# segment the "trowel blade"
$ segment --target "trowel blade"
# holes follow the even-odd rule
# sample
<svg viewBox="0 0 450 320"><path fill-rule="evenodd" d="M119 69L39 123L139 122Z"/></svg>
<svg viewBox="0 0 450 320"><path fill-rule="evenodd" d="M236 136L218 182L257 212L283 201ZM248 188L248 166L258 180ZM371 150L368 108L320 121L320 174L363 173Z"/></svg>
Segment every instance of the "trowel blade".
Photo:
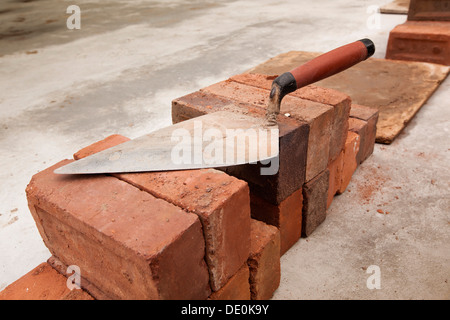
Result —
<svg viewBox="0 0 450 320"><path fill-rule="evenodd" d="M192 119L158 130L76 161L55 170L57 174L88 174L138 172L179 170L222 167L261 162L265 164L278 157L279 147L279 133L277 125L267 127L264 119L227 111L220 111Z"/></svg>

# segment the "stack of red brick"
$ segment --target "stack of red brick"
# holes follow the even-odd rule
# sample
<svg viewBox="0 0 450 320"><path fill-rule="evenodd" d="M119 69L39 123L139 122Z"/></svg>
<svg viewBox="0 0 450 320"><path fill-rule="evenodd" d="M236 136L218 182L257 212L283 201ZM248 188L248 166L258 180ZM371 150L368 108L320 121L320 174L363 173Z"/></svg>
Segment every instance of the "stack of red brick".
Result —
<svg viewBox="0 0 450 320"><path fill-rule="evenodd" d="M279 145L280 161L278 174L271 176L260 176L258 165L246 165L226 168L226 173L248 182L250 188L251 208L251 217L277 227L280 231L282 255L302 236L307 237L326 219L326 211L335 195L344 192L354 171L373 152L378 116L378 111L374 109L352 104L350 97L337 91L309 85L286 96L282 102L280 114L277 119L280 132ZM223 110L235 110L258 117L264 117L270 90L274 77L255 74L242 74L174 100L172 104L172 118L175 123L208 113Z"/></svg>
<svg viewBox="0 0 450 320"><path fill-rule="evenodd" d="M0 299L221 299L269 299L280 284L280 257L302 236L309 236L326 217L326 211L336 193L343 193L357 166L373 152L378 114L376 110L351 104L349 97L337 91L310 86L284 97L278 121L280 132L280 160L278 174L266 176L259 175L260 165L251 164L225 168L225 172L213 169L86 176L67 176L53 174L55 169L75 160L64 160L33 176L26 190L30 210L42 237L53 257L5 289L0 295ZM264 117L272 76L243 74L174 100L172 108L174 123L212 112L230 108L258 117ZM124 136L114 135L81 150L73 155L76 160L129 140ZM69 294L64 287L67 267L75 264L80 270L82 294Z"/></svg>
<svg viewBox="0 0 450 320"><path fill-rule="evenodd" d="M86 176L68 176L53 174L55 169L74 160L65 160L33 176L26 190L30 210L36 222L39 231L52 256L49 260L5 289L0 295L0 299L69 299L94 297L101 299L269 299L278 286L280 279L280 242L277 228L251 218L249 190L247 183L214 169L126 174ZM80 271L82 288L86 294L68 295L67 290L53 291L55 287L64 287L61 275L68 276L66 267L76 265ZM114 135L74 153L76 160L123 142L129 139L119 135ZM47 268L60 272L36 272ZM48 295L49 290L60 294Z"/></svg>
<svg viewBox="0 0 450 320"><path fill-rule="evenodd" d="M417 61L435 63L445 65L450 65L450 21L408 21L397 26L390 32L389 37L386 54L386 59Z"/></svg>
<svg viewBox="0 0 450 320"><path fill-rule="evenodd" d="M411 0L408 12L407 22L398 25L390 31L386 54L387 59L429 62L445 65L450 65L450 10L448 1L434 0Z"/></svg>

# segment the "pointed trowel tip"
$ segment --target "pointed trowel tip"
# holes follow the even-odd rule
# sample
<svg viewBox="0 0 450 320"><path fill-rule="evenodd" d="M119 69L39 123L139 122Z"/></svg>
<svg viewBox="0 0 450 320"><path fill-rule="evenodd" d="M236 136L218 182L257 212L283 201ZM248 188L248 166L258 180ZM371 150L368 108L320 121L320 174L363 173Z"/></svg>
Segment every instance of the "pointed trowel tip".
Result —
<svg viewBox="0 0 450 320"><path fill-rule="evenodd" d="M53 171L55 172L53 173L58 174L69 174L65 172L66 171L59 168Z"/></svg>
<svg viewBox="0 0 450 320"><path fill-rule="evenodd" d="M68 173L66 168L65 170L65 166L58 168L53 171L56 174L68 174L69 172Z"/></svg>
<svg viewBox="0 0 450 320"><path fill-rule="evenodd" d="M79 172L78 173L75 166L75 170L73 164L77 162L72 162L70 163L65 165L54 170L53 172L56 174L78 174Z"/></svg>

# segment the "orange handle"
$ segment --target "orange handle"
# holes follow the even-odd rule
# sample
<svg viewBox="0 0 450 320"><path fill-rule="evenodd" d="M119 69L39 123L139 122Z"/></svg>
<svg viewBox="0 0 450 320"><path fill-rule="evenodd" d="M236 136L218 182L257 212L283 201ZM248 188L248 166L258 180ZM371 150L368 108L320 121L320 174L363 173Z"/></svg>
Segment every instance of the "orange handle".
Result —
<svg viewBox="0 0 450 320"><path fill-rule="evenodd" d="M297 89L321 80L347 69L360 62L365 60L374 53L374 43L368 39L364 39L340 47L324 54L290 71L290 73L295 77Z"/></svg>

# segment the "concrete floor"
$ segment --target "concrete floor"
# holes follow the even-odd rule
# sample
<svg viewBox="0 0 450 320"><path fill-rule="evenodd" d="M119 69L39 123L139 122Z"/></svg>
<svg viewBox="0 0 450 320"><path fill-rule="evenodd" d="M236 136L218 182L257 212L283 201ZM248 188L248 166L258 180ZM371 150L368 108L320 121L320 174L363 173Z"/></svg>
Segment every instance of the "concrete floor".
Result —
<svg viewBox="0 0 450 320"><path fill-rule="evenodd" d="M66 29L66 8L74 2L57 0L17 1L8 0L0 4L0 164L0 290L48 258L49 254L40 237L27 206L24 189L33 174L71 155L80 148L116 132L133 138L170 124L171 100L246 70L280 53L292 50L323 51L366 37L372 38L378 48L375 57L384 58L389 31L407 18L403 15L381 15L379 28L368 28L367 21L374 21L367 11L370 5L383 5L390 0L301 1L297 0L221 1L204 0L142 1L74 1L81 8L81 30ZM449 134L450 112L450 80L447 79L392 145L376 145L374 154L358 168L347 191L334 200L325 222L307 239L302 239L282 257L282 281L273 299L450 299L450 153ZM371 264L380 267L381 289L368 289L367 284ZM381 215L377 209L390 212Z"/></svg>

